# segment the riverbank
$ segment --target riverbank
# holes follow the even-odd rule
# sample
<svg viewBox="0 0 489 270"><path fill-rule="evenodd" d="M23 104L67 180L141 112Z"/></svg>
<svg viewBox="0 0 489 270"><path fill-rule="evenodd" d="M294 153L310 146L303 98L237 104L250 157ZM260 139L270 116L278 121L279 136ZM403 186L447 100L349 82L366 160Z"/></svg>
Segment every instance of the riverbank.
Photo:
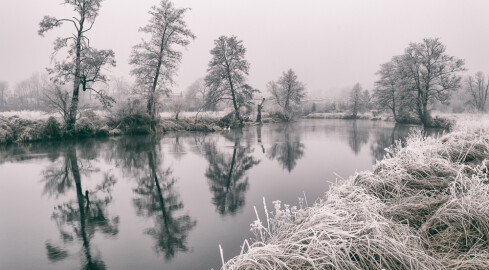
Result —
<svg viewBox="0 0 489 270"><path fill-rule="evenodd" d="M354 120L359 119L364 120L381 121L385 121L396 122L393 116L386 114L381 114L375 115L369 112L365 113L359 113L356 117L348 113L312 113L305 116L302 118L309 119L335 119ZM468 114L447 114L435 113L432 118L430 122L429 128L441 128L449 130L451 129L457 119L466 119ZM402 124L414 124L421 125L421 121L414 119L405 119L407 120L397 123Z"/></svg>
<svg viewBox="0 0 489 270"><path fill-rule="evenodd" d="M489 172L489 120L459 122L451 133L439 138L422 138L421 134L412 134L404 148L397 144L382 161L377 162L372 171L362 172L332 187L321 200L310 207L303 200L298 208L282 204L278 201L274 202L275 209L270 216L265 206L265 214L257 212L257 219L250 227L256 238L249 242L245 240L242 253L226 262L222 269L439 269L489 269Z"/></svg>
<svg viewBox="0 0 489 270"><path fill-rule="evenodd" d="M77 120L76 127L76 132L73 136L67 137L64 135L62 123L61 119L52 115L41 114L33 112L21 114L12 113L0 115L0 144L19 143L42 141L61 140L68 140L78 138L92 138L99 137L118 136L128 134L149 134L149 118L142 115L136 115L115 120L93 112L88 112L84 114ZM189 118L183 117L178 120L171 118L158 118L157 131L160 134L171 131L189 131L210 132L222 130L219 122L220 118L216 117L210 117L205 115L195 119L195 117Z"/></svg>
<svg viewBox="0 0 489 270"><path fill-rule="evenodd" d="M359 113L355 119L351 114L347 113L311 113L305 116L302 118L309 119L353 119L372 120L393 121L395 120L393 118L386 115L375 116L375 117L370 113Z"/></svg>

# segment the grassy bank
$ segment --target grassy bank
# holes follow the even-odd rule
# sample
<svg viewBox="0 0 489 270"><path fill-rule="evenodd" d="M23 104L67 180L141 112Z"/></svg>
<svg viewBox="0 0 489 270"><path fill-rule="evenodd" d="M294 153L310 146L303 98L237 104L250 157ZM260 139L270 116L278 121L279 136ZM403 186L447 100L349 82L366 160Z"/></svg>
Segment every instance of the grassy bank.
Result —
<svg viewBox="0 0 489 270"><path fill-rule="evenodd" d="M353 119L353 117L351 114L344 112L346 113L311 113L305 116L304 117L304 118L309 119ZM372 120L391 120L386 116L379 116L375 117L370 113L359 113L355 119Z"/></svg>
<svg viewBox="0 0 489 270"><path fill-rule="evenodd" d="M303 117L309 119L343 119L347 120L354 119L370 120L379 121L387 121L396 122L393 116L385 114L380 114L375 116L371 113L367 112L368 113L360 113L355 117L348 113L312 113ZM433 128L438 128L451 129L454 124L456 120L461 118L466 119L469 114L446 114L436 113L431 119L430 124L426 127ZM421 121L417 119L409 119L407 118L403 120L399 120L399 124L416 124L421 125Z"/></svg>
<svg viewBox="0 0 489 270"><path fill-rule="evenodd" d="M439 138L424 138L419 134L412 134L405 147L394 146L387 157L375 165L372 171L362 172L336 185L327 192L323 198L312 206L294 207L283 205L278 201L274 202L275 210L269 214L267 210L250 227L256 238L250 242L245 241L241 254L226 262L222 269L438 269L489 269L489 182L488 178L489 162L489 121L479 121L469 124L457 125L451 133Z"/></svg>
<svg viewBox="0 0 489 270"><path fill-rule="evenodd" d="M100 137L115 136L127 134L148 134L150 121L149 117L141 114L127 115L115 117L89 111L81 115L75 126L76 132L73 136L68 137L64 135L64 127L60 118L52 115L42 114L38 112L18 113L11 112L0 114L0 144L19 143L54 140L79 138ZM188 118L184 116L178 120L171 118L162 118L158 119L157 128L158 133L164 133L170 131L192 131L209 132L221 130L219 118L205 115L195 120L195 117Z"/></svg>

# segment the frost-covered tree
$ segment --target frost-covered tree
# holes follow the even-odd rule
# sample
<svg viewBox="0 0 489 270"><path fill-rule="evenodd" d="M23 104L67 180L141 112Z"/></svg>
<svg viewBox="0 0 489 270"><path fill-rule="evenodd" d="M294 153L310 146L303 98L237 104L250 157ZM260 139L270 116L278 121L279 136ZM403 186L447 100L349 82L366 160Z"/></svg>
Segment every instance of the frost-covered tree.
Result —
<svg viewBox="0 0 489 270"><path fill-rule="evenodd" d="M66 123L66 130L68 134L73 134L75 127L75 123L77 118L80 88L84 91L91 90L97 93L100 100L106 107L114 100L105 94L103 90L94 89L95 82L106 82L107 78L101 71L107 66L115 66L114 53L112 50L99 50L91 47L90 40L86 34L92 29L100 9L102 0L64 0L63 4L71 6L75 12L75 16L68 18L57 18L49 16L45 16L39 24L39 29L38 34L42 36L48 31L61 25L66 22L72 25L74 31L66 37L59 37L55 40L53 56L62 51L66 52L66 58L62 60L56 60L53 68L49 68L48 71L52 77L55 83L63 84L67 82L73 82L73 88L69 108L69 116Z"/></svg>
<svg viewBox="0 0 489 270"><path fill-rule="evenodd" d="M485 112L487 108L486 104L489 92L489 80L482 72L478 72L473 76L468 76L465 82L465 89L469 95L469 99L468 103L475 109L479 112Z"/></svg>
<svg viewBox="0 0 489 270"><path fill-rule="evenodd" d="M360 84L356 83L352 89L349 95L349 101L348 101L350 109L354 118L356 118L360 110L360 109L362 102L362 88Z"/></svg>
<svg viewBox="0 0 489 270"><path fill-rule="evenodd" d="M379 109L386 110L390 110L396 122L398 118L399 102L399 98L401 90L399 85L400 79L400 75L398 71L399 63L399 57L393 57L392 60L386 63L382 64L380 70L376 73L380 78L375 83L374 96Z"/></svg>
<svg viewBox="0 0 489 270"><path fill-rule="evenodd" d="M144 40L139 44L133 47L132 53L130 57L130 63L133 67L130 73L136 77L136 83L140 88L141 92L145 95L147 102L147 111L151 119L151 132L155 131L157 108L159 98L163 95L168 95L171 91L170 87L174 84L174 77L183 54L178 49L189 45L191 40L195 39L195 35L188 28L184 18L188 8L176 8L172 2L167 0L161 0L159 6L152 6L149 12L151 16L148 24L138 30L150 36L148 40Z"/></svg>
<svg viewBox="0 0 489 270"><path fill-rule="evenodd" d="M400 72L402 79L402 86L404 90L412 93L415 98L416 110L418 116L420 120L425 126L430 124L430 106L433 102L438 101L443 103L449 100L451 92L460 87L461 77L457 74L464 69L464 60L446 54L446 46L437 38L425 38L422 42L412 43L405 49L405 53L401 57Z"/></svg>
<svg viewBox="0 0 489 270"><path fill-rule="evenodd" d="M300 104L301 100L305 97L305 86L302 82L298 81L298 77L292 69L287 70L289 71L284 72L280 78L276 81L272 81L267 84L268 88L275 100L276 104L282 108L282 112L284 116L287 121L291 120L296 109Z"/></svg>
<svg viewBox="0 0 489 270"><path fill-rule="evenodd" d="M236 119L241 126L243 121L240 115L240 107L247 105L253 96L253 93L258 91L245 83L249 72L249 63L245 58L246 49L243 45L241 40L238 40L236 36L227 37L223 35L213 42L215 46L211 51L212 58L209 63L208 73L205 78L206 86L209 88L206 99L206 107L212 107L221 102L231 102L233 106Z"/></svg>

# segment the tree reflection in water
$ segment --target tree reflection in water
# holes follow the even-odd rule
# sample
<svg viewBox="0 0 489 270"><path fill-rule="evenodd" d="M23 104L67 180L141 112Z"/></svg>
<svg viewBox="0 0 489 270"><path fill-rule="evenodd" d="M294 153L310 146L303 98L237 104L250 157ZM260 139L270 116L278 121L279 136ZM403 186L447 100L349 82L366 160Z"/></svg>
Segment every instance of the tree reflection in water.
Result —
<svg viewBox="0 0 489 270"><path fill-rule="evenodd" d="M139 156L140 160L144 160L146 164L136 175L139 175L138 186L133 190L137 197L133 201L138 215L154 219L154 226L145 230L146 234L151 236L155 241L155 251L158 253L164 253L165 259L169 260L174 257L177 252L184 252L188 251L187 242L188 233L197 224L186 214L177 216L177 212L185 207L174 189L174 185L177 179L173 177L171 168L163 169L160 168L162 163L160 156L161 150L158 144L159 140L152 138L139 140L139 150L144 149ZM126 164L133 164L133 162L123 162ZM133 158L135 155L127 155Z"/></svg>
<svg viewBox="0 0 489 270"><path fill-rule="evenodd" d="M422 128L421 126L402 124L397 124L391 129L377 129L374 135L374 140L371 146L371 150L374 161L378 160L382 160L386 153L385 149L393 145L398 141L403 145L404 145L409 134L412 132L420 131ZM438 129L434 129L428 131L424 130L424 134L429 136L439 134L440 130Z"/></svg>
<svg viewBox="0 0 489 270"><path fill-rule="evenodd" d="M355 154L356 155L358 155L363 145L367 144L369 139L370 134L368 129L362 128L359 129L358 126L357 120L352 120L352 128L348 130L348 143L351 149Z"/></svg>
<svg viewBox="0 0 489 270"><path fill-rule="evenodd" d="M111 192L116 180L112 175L106 173L101 183L92 189L83 191L82 179L82 175L86 176L98 170L92 167L88 159L86 160L78 159L77 150L73 144L62 149L62 162L57 162L43 172L43 180L45 183L44 192L51 196L58 196L66 193L74 187L77 198L56 206L52 216L58 228L62 242L60 245L53 244L52 240L45 243L48 259L53 262L64 260L69 257L68 247L81 243L82 248L79 254L82 265L81 269L107 269L103 261L99 252L91 246L90 242L98 230L106 236L114 236L118 234L119 217L110 218L105 207L112 201ZM97 156L97 152L84 156L93 158ZM86 155L89 148L82 146Z"/></svg>
<svg viewBox="0 0 489 270"><path fill-rule="evenodd" d="M284 138L277 138L273 141L278 141L272 145L268 151L267 157L272 160L277 159L280 165L290 173L294 169L297 164L298 160L303 157L304 153L305 146L300 140L300 135L298 131L294 131L294 124L286 124L283 126L281 126L282 131L277 133Z"/></svg>
<svg viewBox="0 0 489 270"><path fill-rule="evenodd" d="M250 145L244 146L240 146L240 139L242 135L239 132L233 131L228 134L224 134L227 139L234 141L234 145L232 154L220 152L215 142L208 142L204 143L204 154L209 164L205 174L208 180L213 197L212 201L220 215L236 214L238 210L244 206L245 200L245 194L248 188L248 177L245 176L247 171L260 162L253 157Z"/></svg>

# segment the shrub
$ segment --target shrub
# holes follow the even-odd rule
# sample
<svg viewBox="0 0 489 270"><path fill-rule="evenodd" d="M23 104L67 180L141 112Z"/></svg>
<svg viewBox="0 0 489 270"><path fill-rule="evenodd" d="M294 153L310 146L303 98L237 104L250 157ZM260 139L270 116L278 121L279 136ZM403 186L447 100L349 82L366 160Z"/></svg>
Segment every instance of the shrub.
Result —
<svg viewBox="0 0 489 270"><path fill-rule="evenodd" d="M149 128L151 121L150 117L146 112L145 108L140 99L127 98L129 99L118 103L113 107L108 116L108 123L109 127L113 129L117 129L125 133L134 134L145 134L149 133Z"/></svg>
<svg viewBox="0 0 489 270"><path fill-rule="evenodd" d="M44 126L43 132L43 137L44 137L51 140L60 138L62 135L62 131L60 123L57 121L55 117L51 116L52 117L49 117Z"/></svg>
<svg viewBox="0 0 489 270"><path fill-rule="evenodd" d="M0 117L0 143L4 144L9 143L13 141L13 134L12 130L9 126L8 124L8 120L2 117Z"/></svg>
<svg viewBox="0 0 489 270"><path fill-rule="evenodd" d="M286 115L285 115L281 112L272 112L269 114L269 118L270 118L275 122L285 122L289 121Z"/></svg>
<svg viewBox="0 0 489 270"><path fill-rule="evenodd" d="M429 123L429 127L437 128L441 128L445 129L450 130L453 128L455 121L437 116L436 117L431 119Z"/></svg>
<svg viewBox="0 0 489 270"><path fill-rule="evenodd" d="M98 128L96 123L85 117L81 117L83 118L78 119L75 126L76 132L76 136L81 137L89 137L94 135Z"/></svg>

